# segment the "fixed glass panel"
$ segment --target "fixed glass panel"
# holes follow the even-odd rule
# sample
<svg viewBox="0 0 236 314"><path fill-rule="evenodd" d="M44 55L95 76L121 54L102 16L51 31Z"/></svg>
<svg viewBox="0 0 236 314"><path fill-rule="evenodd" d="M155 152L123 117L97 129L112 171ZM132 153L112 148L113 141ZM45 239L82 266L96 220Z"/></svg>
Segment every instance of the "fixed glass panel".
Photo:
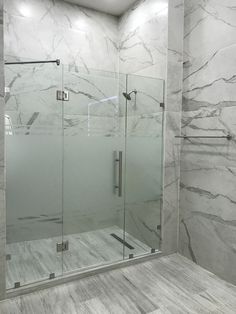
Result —
<svg viewBox="0 0 236 314"><path fill-rule="evenodd" d="M121 180L124 175L124 166L121 162L124 157L124 131L121 127L120 118L121 106L125 105L124 97L120 93L120 85L126 86L126 77L115 73L96 71L84 72L81 68L65 66L64 75L64 89L69 92L69 101L64 103L64 170L63 193L64 220L63 229L63 241L68 243L68 250L64 251L63 258L63 272L70 272L76 270L118 261L123 259L123 235L124 209L123 186Z"/></svg>
<svg viewBox="0 0 236 314"><path fill-rule="evenodd" d="M153 252L158 250L160 246L161 222L162 179L162 160L163 116L164 81L152 78L133 75L127 75L127 92L129 96L126 103L127 107L126 114L123 118L126 122L126 161L125 184L125 241L133 247L131 254L135 256ZM130 257L130 249L125 244L125 258Z"/></svg>
<svg viewBox="0 0 236 314"><path fill-rule="evenodd" d="M57 276L62 274L62 253L57 251L57 243L62 243L62 138L62 102L56 99L56 91L61 89L62 81L62 67L52 64L24 64L19 65L9 65L5 66L6 94L5 131L6 135L6 189L7 237L6 258L7 272L6 277L7 289L50 278L50 274Z"/></svg>

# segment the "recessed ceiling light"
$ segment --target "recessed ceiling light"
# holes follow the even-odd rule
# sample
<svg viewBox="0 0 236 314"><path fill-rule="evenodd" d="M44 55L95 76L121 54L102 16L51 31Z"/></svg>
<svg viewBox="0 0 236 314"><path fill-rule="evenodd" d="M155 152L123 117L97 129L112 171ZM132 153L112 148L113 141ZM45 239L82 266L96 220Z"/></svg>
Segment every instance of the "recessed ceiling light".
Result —
<svg viewBox="0 0 236 314"><path fill-rule="evenodd" d="M20 12L22 16L26 17L30 17L32 16L32 12L31 8L27 5L23 4L21 4L19 8L19 12Z"/></svg>
<svg viewBox="0 0 236 314"><path fill-rule="evenodd" d="M75 23L76 28L83 31L86 30L87 25L88 26L84 18L79 18Z"/></svg>

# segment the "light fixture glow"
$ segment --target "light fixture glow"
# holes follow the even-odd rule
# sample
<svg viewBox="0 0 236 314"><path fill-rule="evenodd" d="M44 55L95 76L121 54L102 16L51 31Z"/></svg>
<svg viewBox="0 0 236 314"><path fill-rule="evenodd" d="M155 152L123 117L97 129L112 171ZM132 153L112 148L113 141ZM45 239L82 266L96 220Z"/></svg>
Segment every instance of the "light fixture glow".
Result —
<svg viewBox="0 0 236 314"><path fill-rule="evenodd" d="M153 3L151 7L151 11L159 14L160 15L166 15L168 12L168 3L167 5L166 1L161 2L160 0L159 2Z"/></svg>
<svg viewBox="0 0 236 314"><path fill-rule="evenodd" d="M82 18L78 19L75 23L76 28L78 28L78 29L83 31L86 30L87 25L86 21Z"/></svg>
<svg viewBox="0 0 236 314"><path fill-rule="evenodd" d="M20 12L22 16L26 17L30 17L32 16L32 12L31 8L27 5L23 4L21 4L19 8L19 12Z"/></svg>

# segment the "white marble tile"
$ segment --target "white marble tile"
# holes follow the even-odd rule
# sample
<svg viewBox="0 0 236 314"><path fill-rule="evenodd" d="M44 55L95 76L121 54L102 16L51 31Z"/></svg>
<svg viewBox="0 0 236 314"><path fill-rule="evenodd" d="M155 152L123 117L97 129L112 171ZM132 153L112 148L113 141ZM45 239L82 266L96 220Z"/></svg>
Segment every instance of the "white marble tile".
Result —
<svg viewBox="0 0 236 314"><path fill-rule="evenodd" d="M182 65L181 43L182 19L182 4L180 0L172 2L169 11L170 25L168 26L168 4L166 0L150 0L137 2L120 20L120 25L118 30L118 19L110 16L59 1L44 0L40 1L33 0L21 1L11 0L7 2L6 23L6 55L11 59L23 58L32 59L38 59L61 58L63 63L69 63L74 73L77 65L84 69L83 75L78 76L68 81L72 87L70 91L74 106L65 106L66 120L65 134L68 136L80 134L89 130L88 123L93 133L108 137L118 131L123 123L116 117L124 114L124 101L117 86L117 79L110 74L101 79L101 75L93 74L91 68L109 71L118 71L118 61L120 52L120 72L130 72L153 77L160 77L166 80L166 69L168 61L167 96L167 106L168 110L178 111L180 105ZM138 84L139 91L148 91L148 96L140 93L138 108L137 112L130 112L129 129L129 135L157 137L160 139L161 117L159 104L161 100L157 84L148 83L144 86L142 78ZM164 219L166 223L167 252L176 251L177 207L178 186L173 183L173 188L164 201ZM178 163L173 163L178 154L178 150L173 135L177 133L180 115L170 114L168 119L166 136L167 160L166 168L171 170L175 174L179 172ZM39 105L36 101L38 94L33 95L30 90L28 95L18 95L9 100L10 109L16 109L19 104L19 97L26 106L22 106L21 116L24 126L29 120L31 112L26 110L31 104L26 101L27 97L34 100L34 106ZM49 106L52 114L41 114L35 122L45 125L60 125L61 108L56 106L53 99ZM111 101L92 108L90 121L84 117L91 101L101 102L101 98L119 95L118 100ZM47 89L51 84L51 80L41 80L36 70L37 83L40 89ZM22 77L17 83L19 94L24 84L26 77ZM22 4L28 6L30 16L26 17L22 9ZM166 180L166 188L174 182L178 182L169 174L170 180ZM40 105L44 108L49 101L43 95ZM19 122L19 113L12 113L12 118ZM51 91L54 98L55 85L62 84L54 81ZM151 226L156 225L151 221L152 214L145 221ZM168 28L172 32L167 44ZM93 80L85 80L88 73ZM152 94L158 91L157 97L151 98ZM120 31L120 45L118 41L118 31ZM41 132L35 128L30 131ZM169 49L167 61L167 46ZM27 78L32 81L32 75ZM173 200L170 193L174 195ZM78 107L78 98L80 103Z"/></svg>
<svg viewBox="0 0 236 314"><path fill-rule="evenodd" d="M164 123L165 130L165 134L164 138L165 142L165 165L166 167L173 166L177 166L179 165L180 157L180 144L181 144L180 140L175 137L180 134L181 130L181 113L179 112L172 112L166 111L165 114L165 125Z"/></svg>
<svg viewBox="0 0 236 314"><path fill-rule="evenodd" d="M166 61L167 41L168 6L167 1L160 1L148 0L146 1L140 1L126 13L122 17L119 24L120 40L120 71L124 73L136 73L147 68L157 65L155 68L155 73L154 77L165 78L167 59ZM145 74L151 76L147 72Z"/></svg>
<svg viewBox="0 0 236 314"><path fill-rule="evenodd" d="M27 2L11 0L6 2L6 18L5 23L6 27L5 40L5 55L9 58L18 58L39 59L41 60L59 58L66 64L74 64L79 65L87 69L92 68L113 71L117 71L118 61L118 52L117 48L118 32L118 18L91 10L83 8L61 1L42 1L28 0ZM26 6L27 14L23 11Z"/></svg>
<svg viewBox="0 0 236 314"><path fill-rule="evenodd" d="M169 12L168 17L169 21L168 28L168 38L167 67L166 90L166 108L168 111L181 112L182 108L182 97L183 83L181 78L183 77L183 36L184 14L184 0L174 0L169 2Z"/></svg>
<svg viewBox="0 0 236 314"><path fill-rule="evenodd" d="M178 165L174 166L169 166L165 167L164 172L164 183L163 200L162 223L162 244L161 249L165 254L169 254L177 251L178 247L178 230L179 208L179 188L180 166Z"/></svg>
<svg viewBox="0 0 236 314"><path fill-rule="evenodd" d="M212 0L206 1L185 1L184 57L184 88L182 128L182 133L187 135L214 136L224 136L230 133L234 137L230 142L225 139L194 139L182 141L181 168L180 215L180 239L179 248L182 253L204 267L214 272L223 278L232 282L236 282L235 272L232 266L236 261L235 246L235 197L234 193L235 181L235 163L236 159L235 140L235 125L234 118L236 100L235 87L236 82L235 78L236 70L235 66L236 30L236 12L234 8L235 3L231 0L224 1Z"/></svg>
<svg viewBox="0 0 236 314"><path fill-rule="evenodd" d="M180 221L180 250L184 255L189 257L195 262L212 271L224 279L234 283L236 282L236 277L234 269L232 266L236 261L236 248L235 243L236 231L235 198L234 187L236 183L236 169L231 167L216 166L202 163L192 163L186 162L181 165Z"/></svg>
<svg viewBox="0 0 236 314"><path fill-rule="evenodd" d="M164 136L165 143L164 156L163 199L162 224L162 250L167 253L173 252L177 252L178 238L178 228L179 206L179 187L180 165L180 140L174 137L180 134L181 120L181 116L180 112L171 112L167 111L165 114L165 138Z"/></svg>
<svg viewBox="0 0 236 314"><path fill-rule="evenodd" d="M5 196L5 161L4 138L4 104L5 106L4 99L4 70L3 57L4 53L3 48L4 50L3 39L3 1L1 0L0 3L0 74L0 132L0 299L4 298L5 294L5 253L6 231L6 223L5 225L6 220L5 215L6 215Z"/></svg>

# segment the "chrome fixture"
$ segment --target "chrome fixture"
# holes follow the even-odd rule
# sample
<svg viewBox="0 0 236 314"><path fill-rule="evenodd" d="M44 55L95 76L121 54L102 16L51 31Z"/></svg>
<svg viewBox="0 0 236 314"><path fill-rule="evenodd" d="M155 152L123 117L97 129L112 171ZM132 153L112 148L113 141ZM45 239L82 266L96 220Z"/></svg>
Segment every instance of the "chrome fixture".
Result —
<svg viewBox="0 0 236 314"><path fill-rule="evenodd" d="M197 138L195 139L200 138L207 138L205 139L210 138L224 138L230 140L232 140L232 135L228 134L227 136L189 136L185 135L175 136L177 138L189 139L194 138L192 139Z"/></svg>
<svg viewBox="0 0 236 314"><path fill-rule="evenodd" d="M65 90L61 91L63 90L57 90L56 93L56 99L58 100L65 101L69 101L69 91L63 91Z"/></svg>
<svg viewBox="0 0 236 314"><path fill-rule="evenodd" d="M135 111L137 109L136 102L136 100L137 90L134 90L129 93L123 92L123 96L124 96L126 100L131 101L132 98L131 97L132 93L136 94L135 95L135 99L134 103L133 108Z"/></svg>
<svg viewBox="0 0 236 314"><path fill-rule="evenodd" d="M57 60L53 60L39 61L23 61L19 62L21 61L16 62L18 61L14 62L5 62L5 65L15 65L30 64L37 64L52 63L56 63L59 67L60 63L60 59L55 59Z"/></svg>
<svg viewBox="0 0 236 314"><path fill-rule="evenodd" d="M123 95L129 102L131 99L131 94L134 93L136 97L137 94L137 90L134 90L129 93L124 92Z"/></svg>
<svg viewBox="0 0 236 314"><path fill-rule="evenodd" d="M114 163L115 169L114 174L115 172L115 177L114 192L116 193L117 189L118 191L118 196L121 197L122 197L122 187L123 181L122 183L123 169L123 152L121 151L119 151L119 153L115 151L114 154ZM117 178L117 163L118 165L118 181Z"/></svg>

